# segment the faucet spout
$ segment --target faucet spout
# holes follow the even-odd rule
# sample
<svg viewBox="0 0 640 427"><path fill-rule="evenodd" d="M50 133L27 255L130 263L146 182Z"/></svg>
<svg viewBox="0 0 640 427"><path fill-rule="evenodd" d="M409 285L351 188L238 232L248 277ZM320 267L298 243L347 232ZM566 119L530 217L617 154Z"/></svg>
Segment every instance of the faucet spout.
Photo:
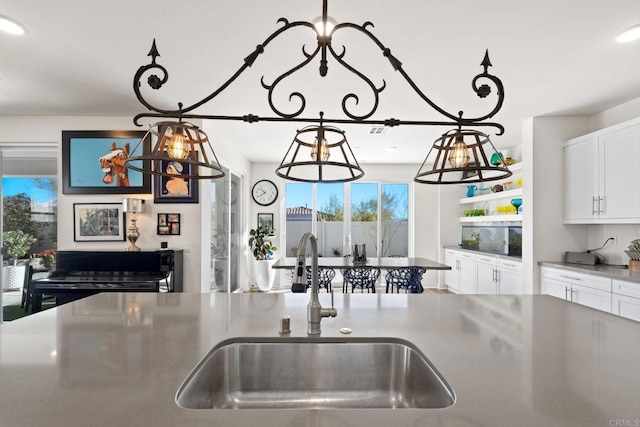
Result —
<svg viewBox="0 0 640 427"><path fill-rule="evenodd" d="M312 253L311 260L311 293L309 303L307 307L308 335L317 335L321 333L321 321L323 317L337 317L337 312L333 305L333 294L332 297L332 308L323 308L319 302L318 267L318 260L317 239L314 234L310 232L305 232L302 237L299 244L299 248L292 287L292 292L306 292L307 287L306 274L306 245L308 241L311 243L311 249Z"/></svg>

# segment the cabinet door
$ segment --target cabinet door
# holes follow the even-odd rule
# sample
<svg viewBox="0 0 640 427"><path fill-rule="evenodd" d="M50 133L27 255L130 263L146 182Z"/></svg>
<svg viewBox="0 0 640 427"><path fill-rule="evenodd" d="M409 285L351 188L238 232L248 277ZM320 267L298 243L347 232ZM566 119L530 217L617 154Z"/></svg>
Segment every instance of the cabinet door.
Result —
<svg viewBox="0 0 640 427"><path fill-rule="evenodd" d="M572 291L571 300L576 303L611 313L612 301L612 296L611 292L608 292L579 285L573 284L572 287Z"/></svg>
<svg viewBox="0 0 640 427"><path fill-rule="evenodd" d="M459 288L461 293L468 294L477 294L476 273L476 264L473 258L469 259L462 256L459 260L460 264L459 279Z"/></svg>
<svg viewBox="0 0 640 427"><path fill-rule="evenodd" d="M451 252L446 250L445 255L445 264L451 267L451 270L445 270L444 279L447 286L450 291L457 293L459 292L459 269L458 257Z"/></svg>
<svg viewBox="0 0 640 427"><path fill-rule="evenodd" d="M640 299L622 295L612 294L612 313L623 317L637 321L640 321Z"/></svg>
<svg viewBox="0 0 640 427"><path fill-rule="evenodd" d="M497 294L496 269L495 265L486 264L482 263L476 263L476 269L477 291L478 294Z"/></svg>
<svg viewBox="0 0 640 427"><path fill-rule="evenodd" d="M600 136L599 159L601 174L599 189L600 198L600 219L627 220L640 218L640 186L636 184L640 181L640 167L638 167L638 159L640 159L640 124Z"/></svg>
<svg viewBox="0 0 640 427"><path fill-rule="evenodd" d="M570 143L564 147L564 218L565 222L593 222L597 214L598 180L598 138L594 136L574 143Z"/></svg>
<svg viewBox="0 0 640 427"><path fill-rule="evenodd" d="M568 288L571 286L566 283L558 280L543 277L542 282L542 293L556 297L564 300L568 299Z"/></svg>
<svg viewBox="0 0 640 427"><path fill-rule="evenodd" d="M501 294L522 294L522 272L520 271L502 268L498 270L498 282L499 280L498 292Z"/></svg>

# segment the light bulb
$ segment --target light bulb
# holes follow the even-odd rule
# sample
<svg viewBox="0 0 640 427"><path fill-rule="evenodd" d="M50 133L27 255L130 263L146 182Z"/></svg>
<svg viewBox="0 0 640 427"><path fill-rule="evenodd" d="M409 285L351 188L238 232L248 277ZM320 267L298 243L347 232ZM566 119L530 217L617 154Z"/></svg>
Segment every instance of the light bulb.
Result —
<svg viewBox="0 0 640 427"><path fill-rule="evenodd" d="M452 167L459 168L466 167L469 161L469 156L466 145L463 140L462 135L458 135L452 149L449 154L448 159Z"/></svg>
<svg viewBox="0 0 640 427"><path fill-rule="evenodd" d="M311 156L312 160L317 161L319 156L320 161L327 162L330 156L329 150L326 139L323 137L316 137L316 142L311 152Z"/></svg>
<svg viewBox="0 0 640 427"><path fill-rule="evenodd" d="M167 146L167 152L168 156L175 159L182 160L188 158L190 153L190 145L187 141L182 129L178 128L176 132L171 136L169 142Z"/></svg>
<svg viewBox="0 0 640 427"><path fill-rule="evenodd" d="M317 31L321 36L327 36L331 34L336 24L336 20L331 17L327 17L326 27L322 20L322 17L318 17L312 22Z"/></svg>

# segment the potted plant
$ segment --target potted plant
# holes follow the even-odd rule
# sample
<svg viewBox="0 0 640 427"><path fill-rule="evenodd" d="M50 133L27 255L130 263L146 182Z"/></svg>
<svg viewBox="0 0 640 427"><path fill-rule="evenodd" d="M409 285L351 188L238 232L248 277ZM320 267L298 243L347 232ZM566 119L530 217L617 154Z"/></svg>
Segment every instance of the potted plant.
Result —
<svg viewBox="0 0 640 427"><path fill-rule="evenodd" d="M5 289L19 289L23 286L26 266L24 265L18 266L17 261L25 256L33 243L37 241L35 237L20 230L11 230L3 233L3 244L5 248L7 257L13 260L13 264L3 268L4 279L3 281Z"/></svg>
<svg viewBox="0 0 640 427"><path fill-rule="evenodd" d="M278 248L267 238L273 234L273 230L269 227L260 227L250 230L249 246L254 258L254 272L256 284L261 291L267 291L272 288L275 277L275 273L272 267L275 262L273 258L274 251Z"/></svg>

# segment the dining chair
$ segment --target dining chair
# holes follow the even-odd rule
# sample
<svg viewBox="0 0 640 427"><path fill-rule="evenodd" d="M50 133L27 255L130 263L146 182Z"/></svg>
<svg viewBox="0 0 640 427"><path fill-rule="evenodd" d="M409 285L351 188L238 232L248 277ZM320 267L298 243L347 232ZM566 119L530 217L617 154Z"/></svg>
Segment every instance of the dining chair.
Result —
<svg viewBox="0 0 640 427"><path fill-rule="evenodd" d="M376 292L375 288L377 280L380 275L380 269L376 267L355 267L344 270L343 275L344 282L343 283L343 292L347 291L349 284L351 287L351 292L353 293L356 287L360 288L362 293L366 288L368 292Z"/></svg>
<svg viewBox="0 0 640 427"><path fill-rule="evenodd" d="M401 288L406 292L417 293L422 293L423 289L421 282L422 275L424 274L425 269L422 267L413 266L411 267L401 267L389 269L385 276L386 286L386 293L389 293L389 288L393 294L395 288L399 294Z"/></svg>
<svg viewBox="0 0 640 427"><path fill-rule="evenodd" d="M324 287L329 293L332 291L331 287L331 283L334 278L336 274L334 269L329 267L318 266L318 285L319 289ZM306 266L307 286L308 290L311 286L312 274L311 270L311 266Z"/></svg>

